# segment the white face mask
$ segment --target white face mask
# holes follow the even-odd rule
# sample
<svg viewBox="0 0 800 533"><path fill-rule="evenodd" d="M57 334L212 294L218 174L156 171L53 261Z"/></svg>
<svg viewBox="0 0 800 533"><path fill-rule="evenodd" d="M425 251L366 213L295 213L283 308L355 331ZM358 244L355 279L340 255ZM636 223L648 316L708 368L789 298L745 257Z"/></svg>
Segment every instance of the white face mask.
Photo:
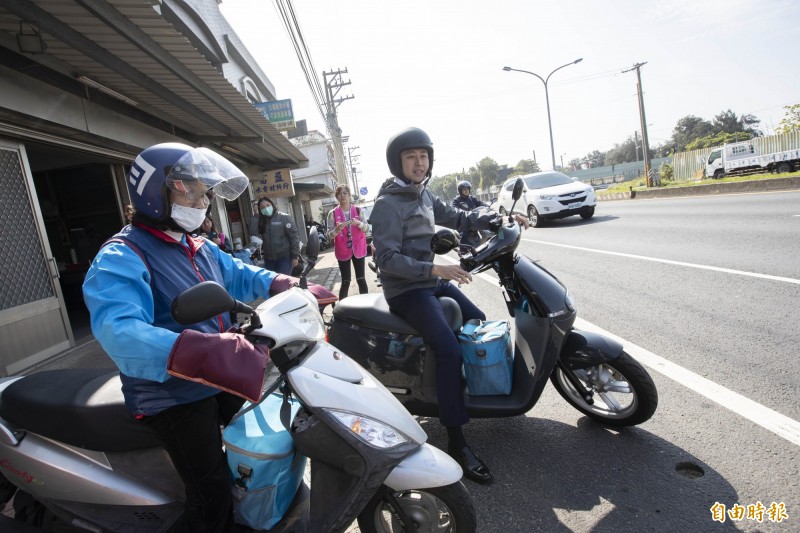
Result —
<svg viewBox="0 0 800 533"><path fill-rule="evenodd" d="M206 208L192 208L175 204L172 204L171 209L171 218L182 228L186 231L190 232L196 229L204 222L206 215Z"/></svg>

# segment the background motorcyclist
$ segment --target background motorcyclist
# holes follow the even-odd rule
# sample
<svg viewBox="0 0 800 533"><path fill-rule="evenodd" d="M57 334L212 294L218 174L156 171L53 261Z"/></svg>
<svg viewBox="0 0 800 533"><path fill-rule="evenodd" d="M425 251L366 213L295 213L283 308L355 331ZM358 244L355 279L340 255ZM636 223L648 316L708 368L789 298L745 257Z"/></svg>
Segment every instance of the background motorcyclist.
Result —
<svg viewBox="0 0 800 533"><path fill-rule="evenodd" d="M479 207L484 207L489 205L476 197L471 195L471 185L469 181L460 180L457 185L458 195L452 200L451 205L456 208L466 211L471 211ZM461 231L461 243L476 246L480 243L481 238L478 230L472 229Z"/></svg>
<svg viewBox="0 0 800 533"><path fill-rule="evenodd" d="M457 185L458 195L452 200L451 204L453 207L467 211L470 211L479 207L487 206L488 204L471 195L471 186L470 181L460 180Z"/></svg>
<svg viewBox="0 0 800 533"><path fill-rule="evenodd" d="M183 530L212 532L232 531L231 483L219 430L242 407L241 397L198 382L171 376L167 366L191 360L201 373L209 369L201 362L205 356L209 366L220 360L213 354L235 357L241 374L229 376L236 383L224 388L238 394L261 386L250 378L253 369L266 363L267 353L240 335L228 332L232 322L227 312L192 326L180 326L171 316L171 302L180 292L205 280L218 281L238 300L249 301L288 289L293 278L240 262L203 237L194 237L189 233L202 224L214 194L231 201L247 188L248 178L229 161L210 150L177 143L164 143L147 148L135 158L126 181L135 210L131 223L106 242L95 257L82 287L95 338L118 366L126 405L133 417L150 427L164 444L186 488Z"/></svg>

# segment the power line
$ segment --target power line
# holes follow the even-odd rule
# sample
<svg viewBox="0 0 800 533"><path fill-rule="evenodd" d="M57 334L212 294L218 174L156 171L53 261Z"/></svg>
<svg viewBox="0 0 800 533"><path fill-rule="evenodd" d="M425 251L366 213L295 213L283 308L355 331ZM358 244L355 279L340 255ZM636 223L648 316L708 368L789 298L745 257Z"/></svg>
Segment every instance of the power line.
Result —
<svg viewBox="0 0 800 533"><path fill-rule="evenodd" d="M324 121L326 118L325 92L323 89L321 81L317 75L310 52L304 38L291 0L275 0L275 5L291 43L294 49L312 96L316 104L321 117Z"/></svg>

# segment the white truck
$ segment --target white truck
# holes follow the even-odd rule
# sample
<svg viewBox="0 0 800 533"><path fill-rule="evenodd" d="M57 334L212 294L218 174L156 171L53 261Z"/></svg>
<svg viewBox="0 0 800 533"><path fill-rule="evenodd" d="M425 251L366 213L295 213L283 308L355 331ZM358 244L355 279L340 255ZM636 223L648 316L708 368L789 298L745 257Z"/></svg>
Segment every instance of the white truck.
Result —
<svg viewBox="0 0 800 533"><path fill-rule="evenodd" d="M800 149L795 149L765 154L759 154L757 149L752 140L727 144L721 147L713 149L709 155L705 165L705 176L719 179L728 174L747 174L771 172L786 173L800 168Z"/></svg>

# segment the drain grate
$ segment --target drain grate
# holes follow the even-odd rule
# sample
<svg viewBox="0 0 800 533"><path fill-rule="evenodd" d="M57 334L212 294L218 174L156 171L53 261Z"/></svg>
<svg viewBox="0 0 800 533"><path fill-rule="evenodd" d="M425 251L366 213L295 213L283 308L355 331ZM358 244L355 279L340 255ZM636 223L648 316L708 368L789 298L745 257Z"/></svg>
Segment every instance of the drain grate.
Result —
<svg viewBox="0 0 800 533"><path fill-rule="evenodd" d="M677 473L687 478L692 479L696 479L704 476L705 472L704 472L703 468L696 464L691 462L681 462L676 465L675 469Z"/></svg>

